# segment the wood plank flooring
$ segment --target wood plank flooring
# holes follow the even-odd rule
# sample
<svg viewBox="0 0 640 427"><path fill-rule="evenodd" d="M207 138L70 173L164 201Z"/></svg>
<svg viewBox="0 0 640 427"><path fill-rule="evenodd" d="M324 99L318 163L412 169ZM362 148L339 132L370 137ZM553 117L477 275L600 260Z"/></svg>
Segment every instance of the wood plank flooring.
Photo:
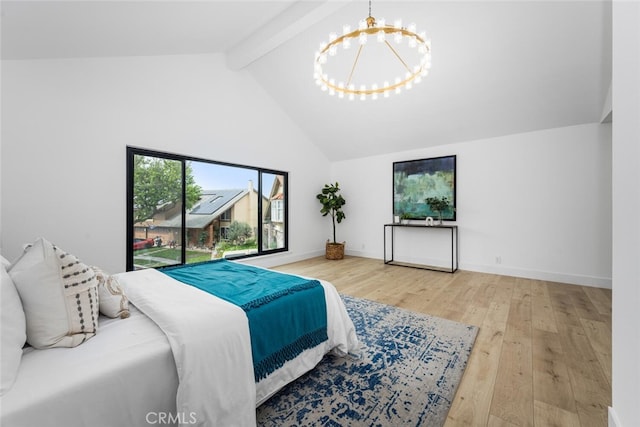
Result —
<svg viewBox="0 0 640 427"><path fill-rule="evenodd" d="M341 293L373 300L407 309L478 326L480 330L463 378L448 416L445 427L466 426L586 426L603 427L607 425L607 407L611 405L611 290L463 271L453 274L387 265L380 260L352 257L333 262L320 257L273 268L281 271L324 279L332 282Z"/></svg>

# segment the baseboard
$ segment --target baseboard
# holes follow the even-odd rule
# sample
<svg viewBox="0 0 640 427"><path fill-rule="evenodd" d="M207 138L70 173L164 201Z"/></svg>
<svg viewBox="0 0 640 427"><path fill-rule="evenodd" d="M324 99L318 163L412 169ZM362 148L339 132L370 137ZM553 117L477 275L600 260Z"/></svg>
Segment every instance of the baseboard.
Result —
<svg viewBox="0 0 640 427"><path fill-rule="evenodd" d="M623 427L622 425L619 421L617 415L615 411L612 407L608 407L608 427Z"/></svg>
<svg viewBox="0 0 640 427"><path fill-rule="evenodd" d="M288 252L283 252L260 256L242 259L237 261L262 267L269 268L290 263L301 261L311 258L325 255L324 247L322 250L310 251L302 253Z"/></svg>
<svg viewBox="0 0 640 427"><path fill-rule="evenodd" d="M586 286L610 289L612 288L612 282L611 278L606 278L591 276L532 270L516 268L505 266L494 266L480 265L461 263L460 269L464 270L525 278Z"/></svg>
<svg viewBox="0 0 640 427"><path fill-rule="evenodd" d="M594 287L612 289L612 282L611 278L606 278L590 276L551 272L515 268L503 265L495 266L460 263L459 269L462 270L532 279ZM420 264L439 265L450 266L450 260L434 259L403 259L402 261ZM347 249L345 253L349 255L367 258L380 259L379 254Z"/></svg>
<svg viewBox="0 0 640 427"><path fill-rule="evenodd" d="M372 253L365 251L352 250L347 247L346 245L345 250L345 255L365 258L380 259L381 263L383 261L382 260L377 253Z"/></svg>
<svg viewBox="0 0 640 427"><path fill-rule="evenodd" d="M412 264L420 265L437 266L447 269L451 267L451 259L433 258L415 257L407 256L403 256L402 259L396 259L396 261L404 262ZM382 261L377 253L371 253L363 251L354 250L350 250L346 249L344 254L359 257L375 259L380 259L381 263Z"/></svg>
<svg viewBox="0 0 640 427"><path fill-rule="evenodd" d="M458 269L470 271L540 280L611 289L612 283L611 278L605 278L589 276L521 269L504 266L492 266L461 263ZM299 253L291 252L286 252L249 258L240 261L267 268L308 259L324 255L324 248L318 250ZM352 256L382 260L377 253L364 251L350 250L347 248L344 254ZM424 260L402 259L406 262L410 262L433 265L449 265L450 260Z"/></svg>

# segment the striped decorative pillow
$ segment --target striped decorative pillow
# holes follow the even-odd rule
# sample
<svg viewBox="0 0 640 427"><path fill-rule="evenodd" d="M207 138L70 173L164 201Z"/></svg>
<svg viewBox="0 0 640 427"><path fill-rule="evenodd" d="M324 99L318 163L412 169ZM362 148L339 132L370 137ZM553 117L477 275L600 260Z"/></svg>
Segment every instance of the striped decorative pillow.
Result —
<svg viewBox="0 0 640 427"><path fill-rule="evenodd" d="M99 311L98 292L98 281L93 270L74 256L62 250L46 240L42 238L26 248L23 254L8 270L22 301L26 318L27 332L27 342L35 348L64 347L74 347L94 336L97 331Z"/></svg>

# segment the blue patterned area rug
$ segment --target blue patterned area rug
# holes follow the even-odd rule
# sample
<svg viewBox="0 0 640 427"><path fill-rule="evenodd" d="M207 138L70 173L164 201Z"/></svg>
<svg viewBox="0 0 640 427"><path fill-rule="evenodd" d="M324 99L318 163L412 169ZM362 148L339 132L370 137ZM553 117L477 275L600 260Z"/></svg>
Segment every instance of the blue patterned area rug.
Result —
<svg viewBox="0 0 640 427"><path fill-rule="evenodd" d="M315 369L284 388L257 409L258 426L423 426L434 427L443 425L465 368L478 331L476 327L409 311L371 301L342 295L346 307L355 325L363 350L361 359L326 356Z"/></svg>

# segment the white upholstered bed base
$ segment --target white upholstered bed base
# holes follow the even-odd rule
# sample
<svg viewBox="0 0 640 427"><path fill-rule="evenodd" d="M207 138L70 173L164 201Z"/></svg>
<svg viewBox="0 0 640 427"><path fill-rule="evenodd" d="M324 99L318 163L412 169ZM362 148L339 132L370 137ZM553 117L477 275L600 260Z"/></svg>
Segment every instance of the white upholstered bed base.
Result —
<svg viewBox="0 0 640 427"><path fill-rule="evenodd" d="M10 391L1 398L2 426L26 427L41 426L132 426L145 425L147 413L175 411L175 396L178 380L171 349L166 337L156 324L135 308L131 306L131 316L127 319L100 318L99 334L78 347L37 350L29 348L23 354L17 379Z"/></svg>

